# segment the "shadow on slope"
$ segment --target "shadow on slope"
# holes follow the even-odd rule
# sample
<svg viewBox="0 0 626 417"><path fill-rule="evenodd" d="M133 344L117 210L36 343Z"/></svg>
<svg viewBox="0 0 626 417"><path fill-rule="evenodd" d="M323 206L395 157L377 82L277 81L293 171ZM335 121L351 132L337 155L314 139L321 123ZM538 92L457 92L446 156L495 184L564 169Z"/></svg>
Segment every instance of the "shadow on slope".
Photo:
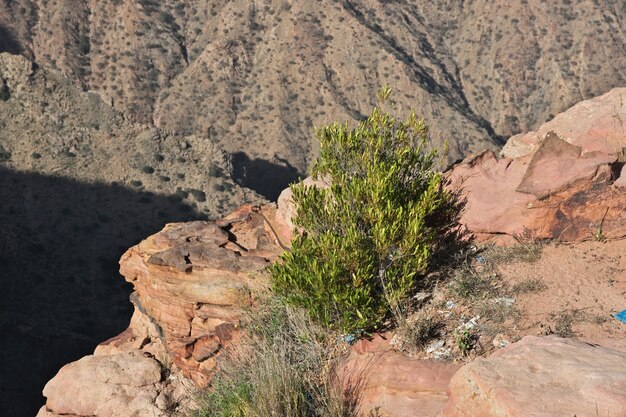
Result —
<svg viewBox="0 0 626 417"><path fill-rule="evenodd" d="M292 183L299 180L304 177L297 169L284 160L280 160L276 163L262 159L250 159L248 155L244 152L237 152L232 155L233 159L233 178L239 185L253 190L270 201L276 201L282 190L286 188Z"/></svg>
<svg viewBox="0 0 626 417"><path fill-rule="evenodd" d="M127 189L121 186L100 184L85 184L66 179L30 173L21 173L0 168L0 331L2 335L0 345L0 415L33 417L44 402L41 392L44 385L62 365L91 353L97 344L121 332L128 325L132 310L128 297L132 289L118 274L118 260L126 249L163 227L165 223L196 219L200 216L181 206L176 198Z"/></svg>
<svg viewBox="0 0 626 417"><path fill-rule="evenodd" d="M8 52L14 54L18 54L21 52L21 48L17 41L7 29L0 25L0 52Z"/></svg>

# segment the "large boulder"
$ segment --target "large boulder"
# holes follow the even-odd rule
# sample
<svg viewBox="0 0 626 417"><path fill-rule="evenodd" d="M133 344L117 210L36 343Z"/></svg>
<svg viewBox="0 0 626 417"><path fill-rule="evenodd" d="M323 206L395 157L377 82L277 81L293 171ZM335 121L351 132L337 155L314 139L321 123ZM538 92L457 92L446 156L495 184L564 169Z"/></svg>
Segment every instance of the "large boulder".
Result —
<svg viewBox="0 0 626 417"><path fill-rule="evenodd" d="M557 239L563 241L580 241L598 238L618 239L626 236L626 191L623 164L625 155L621 147L614 145L615 141L626 144L626 134L624 130L615 130L611 136L598 136L598 130L590 127L588 131L578 130L575 136L570 136L565 139L554 131L550 131L523 151L510 151L520 148L518 137L511 138L504 154L516 156L499 158L490 150L455 165L447 172L451 189L459 190L467 203L461 221L479 240L502 240L502 236L531 235L540 239ZM577 105L577 109L584 108L589 114L586 120L604 120L615 115L615 108L608 105L585 106ZM564 122L570 121L569 117L554 118ZM611 98L617 94L614 89Z"/></svg>
<svg viewBox="0 0 626 417"><path fill-rule="evenodd" d="M457 364L410 358L390 348L389 339L376 335L372 340L362 339L353 346L341 369L341 374L347 383L360 389L360 410L363 416L371 412L382 417L431 417L441 410L448 400L448 385L455 372L461 367Z"/></svg>
<svg viewBox="0 0 626 417"><path fill-rule="evenodd" d="M156 360L137 351L104 356L87 356L77 361L64 366L44 388L44 394L48 399L47 405L40 412L41 416L58 414L62 415L99 416L130 416L140 410L142 415L158 417L166 414L155 405L155 400L163 389L161 366Z"/></svg>
<svg viewBox="0 0 626 417"><path fill-rule="evenodd" d="M541 141L550 131L554 131L557 135L569 143L582 148L584 152L598 152L611 155L622 153L626 147L626 88L615 88L605 94L592 99L581 101L566 111L559 114L537 130L511 137L501 151L503 157L515 159L534 152L541 146Z"/></svg>
<svg viewBox="0 0 626 417"><path fill-rule="evenodd" d="M489 357L478 359L466 365L455 374L450 384L450 398L442 413L442 417L532 417L619 416L626 415L626 352L617 351L578 341L554 337L543 337L527 336L519 342L512 344Z"/></svg>

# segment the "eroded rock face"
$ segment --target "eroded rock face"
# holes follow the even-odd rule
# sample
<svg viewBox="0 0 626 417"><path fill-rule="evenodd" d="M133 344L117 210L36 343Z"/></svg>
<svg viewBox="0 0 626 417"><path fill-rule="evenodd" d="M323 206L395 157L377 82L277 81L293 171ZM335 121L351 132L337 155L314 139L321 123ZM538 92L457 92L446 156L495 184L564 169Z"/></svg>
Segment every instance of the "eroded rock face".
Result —
<svg viewBox="0 0 626 417"><path fill-rule="evenodd" d="M145 240L125 253L120 262L120 271L135 288L135 292L131 298L137 310L151 321L175 366L200 386L206 385L216 363L215 354L233 337L240 309L253 304L256 296L265 290L267 285L264 269L282 252L268 223L275 213L274 209L244 206L217 223L197 222L169 225L161 232Z"/></svg>
<svg viewBox="0 0 626 417"><path fill-rule="evenodd" d="M616 239L626 236L626 190L624 186L622 148L615 145L616 141L626 142L626 133L616 130L612 136L600 135L598 123L608 122L615 109L604 102L609 100L602 96L599 100L604 105L577 105L571 110L581 118L580 124L567 130L561 125L560 131L568 131L567 141L553 131L548 132L542 139L521 150L518 137L513 137L503 152L507 155L518 155L514 158L507 157L500 159L489 150L452 167L448 174L453 189L460 189L467 202L461 222L481 240L493 239L527 233L541 239L557 239L563 241L582 241L599 237ZM572 120L571 116L554 118L565 122ZM614 90L609 97L615 98L620 92ZM584 119L580 113L584 110L588 116Z"/></svg>
<svg viewBox="0 0 626 417"><path fill-rule="evenodd" d="M44 393L48 401L38 416L74 415L81 416L128 416L132 415L171 416L183 405L188 406L193 388L207 385L224 347L236 340L238 322L242 308L253 305L268 286L265 269L282 252L274 232L275 206L258 207L246 205L219 221L169 224L161 231L128 250L120 261L120 271L136 290L131 297L135 311L129 327L125 332L101 344L92 355L67 365L47 384Z"/></svg>
<svg viewBox="0 0 626 417"><path fill-rule="evenodd" d="M582 101L572 107L541 126L538 130L516 135L510 138L501 151L502 156L508 158L517 158L535 152L541 145L542 140L551 130L570 144L581 147L583 152L599 152L603 154L613 155L623 152L626 145L626 88L615 88L604 94L592 99Z"/></svg>
<svg viewBox="0 0 626 417"><path fill-rule="evenodd" d="M69 414L85 416L123 415L129 416L140 410L147 416L161 416L165 410L160 410L154 402L166 383L162 381L161 367L158 361L139 351L100 356L87 356L62 368L53 380L48 383L44 389L44 395L49 399L41 415L45 415L46 409L54 410L54 414Z"/></svg>
<svg viewBox="0 0 626 417"><path fill-rule="evenodd" d="M450 386L450 399L442 413L442 417L516 417L520 416L551 417L610 415L626 415L626 353L569 339L528 336L517 343L512 344L489 357L478 359L460 369L453 377Z"/></svg>
<svg viewBox="0 0 626 417"><path fill-rule="evenodd" d="M448 400L447 388L451 378L460 367L458 364L410 358L392 349L389 344L389 340L377 335L371 340L360 340L353 346L342 370L347 381L358 385L362 390L360 409L363 415L375 410L383 417L430 417L440 411Z"/></svg>

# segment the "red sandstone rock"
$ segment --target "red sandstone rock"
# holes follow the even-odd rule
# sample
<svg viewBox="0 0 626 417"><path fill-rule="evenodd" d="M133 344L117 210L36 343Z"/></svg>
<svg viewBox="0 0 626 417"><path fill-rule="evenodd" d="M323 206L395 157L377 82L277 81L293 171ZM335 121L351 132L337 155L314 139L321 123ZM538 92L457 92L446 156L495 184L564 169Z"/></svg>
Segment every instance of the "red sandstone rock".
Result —
<svg viewBox="0 0 626 417"><path fill-rule="evenodd" d="M192 354L194 361L201 362L216 354L220 347L219 337L216 336L212 337L204 336L198 339L194 342Z"/></svg>
<svg viewBox="0 0 626 417"><path fill-rule="evenodd" d="M447 174L451 181L450 188L460 189L467 203L461 222L481 240L498 238L504 235L513 236L530 230L537 238L567 241L580 241L593 239L600 228L604 238L620 238L626 236L626 189L612 185L616 156L593 152L584 154L581 148L567 143L551 133L536 153L515 159L506 158L498 160L494 152L488 151L454 166Z"/></svg>
<svg viewBox="0 0 626 417"><path fill-rule="evenodd" d="M501 233L512 234L523 231L524 224L520 224L524 212L527 206L537 199L533 195L520 193L515 190L521 181L531 159L526 157L516 160L506 159L498 160L495 154L491 151L484 151L483 153L456 165L448 175L451 180L450 186L455 189L461 189L463 197L467 200L465 209L461 222L474 234L491 233Z"/></svg>
<svg viewBox="0 0 626 417"><path fill-rule="evenodd" d="M453 377L450 386L450 398L442 413L442 417L557 417L588 416L617 416L626 415L626 353L569 339L527 336L519 342L509 345L487 358L478 359L464 366Z"/></svg>
<svg viewBox="0 0 626 417"><path fill-rule="evenodd" d="M229 329L237 323L239 308L251 305L257 295L266 290L267 285L265 269L282 251L269 224L276 211L270 206L256 208L252 206L244 206L216 223L201 222L167 225L164 230L142 242L125 253L120 262L120 271L134 286L136 291L132 299L138 310L152 322L177 368L201 386L206 385L215 365L214 361L208 361L231 336Z"/></svg>
<svg viewBox="0 0 626 417"><path fill-rule="evenodd" d="M461 367L457 364L414 359L405 356L391 349L387 341L376 335L373 341L364 340L358 341L352 349L342 371L343 378L362 388L361 411L365 416L372 410L377 410L382 417L429 417L434 415L442 409L448 398L447 388L450 380L455 372Z"/></svg>
<svg viewBox="0 0 626 417"><path fill-rule="evenodd" d="M614 156L595 152L582 155L582 148L570 144L561 139L553 132L549 132L540 147L533 156L521 182L517 187L516 191L528 194L532 194L541 199L557 193L580 181L587 181L593 184L610 182L612 173L610 165L618 159Z"/></svg>
<svg viewBox="0 0 626 417"><path fill-rule="evenodd" d="M64 366L44 388L44 395L49 399L44 410L39 415L46 415L47 411L64 415L69 414L85 416L129 416L138 410L145 410L146 415L160 416L163 412L152 403L158 394L161 378L161 368L157 360L144 356L141 351L102 356L87 356L77 361Z"/></svg>
<svg viewBox="0 0 626 417"><path fill-rule="evenodd" d="M282 253L275 231L275 206L244 206L217 222L194 222L168 225L160 232L148 238L126 252L120 262L120 271L136 290L131 296L135 311L128 330L98 346L94 355L67 365L49 382L44 391L48 403L40 411L39 416L75 415L80 416L129 416L140 410L142 416L172 416L171 402L189 402L190 380L197 386L205 387L214 371L223 347L237 340L236 327L242 308L253 304L267 288L267 275L265 268ZM166 367L174 377L162 380L160 367Z"/></svg>
<svg viewBox="0 0 626 417"><path fill-rule="evenodd" d="M489 151L456 165L448 172L453 188L460 189L467 200L467 207L461 222L480 239L498 240L504 235L512 236L529 230L539 238L578 241L594 239L600 229L604 238L621 238L626 236L626 179L624 175L623 159L626 154L626 127L623 122L626 118L626 88L617 88L600 97L581 102L542 126L538 131L510 138L501 153L505 158L499 159Z"/></svg>
<svg viewBox="0 0 626 417"><path fill-rule="evenodd" d="M566 111L558 115L540 127L537 132L529 132L511 137L500 153L504 156L510 158L516 158L532 153L539 148L543 139L550 131L554 131L558 136L571 144L582 147L584 153L597 151L607 155L615 155L621 153L626 146L626 88L616 88L601 96L580 102Z"/></svg>

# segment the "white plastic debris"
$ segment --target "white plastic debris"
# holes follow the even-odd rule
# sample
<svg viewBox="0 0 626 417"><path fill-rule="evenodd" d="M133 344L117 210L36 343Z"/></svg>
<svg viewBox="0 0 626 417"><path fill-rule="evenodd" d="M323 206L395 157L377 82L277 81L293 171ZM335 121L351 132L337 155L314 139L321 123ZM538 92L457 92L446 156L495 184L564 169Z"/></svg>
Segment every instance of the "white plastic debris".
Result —
<svg viewBox="0 0 626 417"><path fill-rule="evenodd" d="M430 354L440 349L445 346L445 341L443 340L438 340L436 341L435 341L430 344L429 345L426 350L426 353Z"/></svg>
<svg viewBox="0 0 626 417"><path fill-rule="evenodd" d="M478 321L480 318L479 314L466 322L457 327L458 330L468 330L472 329L478 325Z"/></svg>
<svg viewBox="0 0 626 417"><path fill-rule="evenodd" d="M493 299L494 302L498 304L501 304L507 307L512 307L514 303L515 305L516 300L515 298L501 297Z"/></svg>

